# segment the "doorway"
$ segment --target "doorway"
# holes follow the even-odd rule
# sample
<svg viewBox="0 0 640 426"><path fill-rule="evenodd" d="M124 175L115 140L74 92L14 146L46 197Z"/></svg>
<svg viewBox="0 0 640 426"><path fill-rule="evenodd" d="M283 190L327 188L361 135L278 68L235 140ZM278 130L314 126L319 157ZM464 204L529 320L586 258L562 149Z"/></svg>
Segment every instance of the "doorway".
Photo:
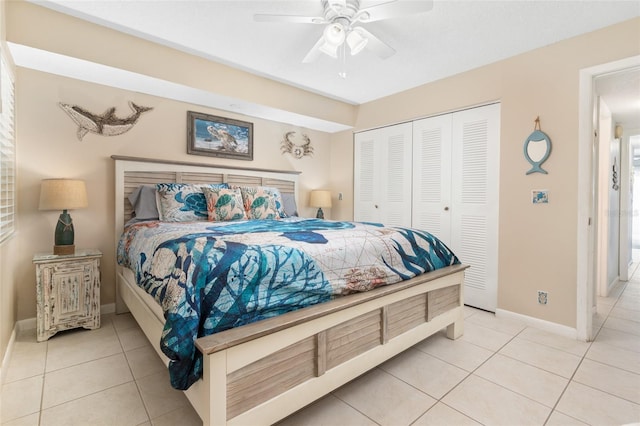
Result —
<svg viewBox="0 0 640 426"><path fill-rule="evenodd" d="M610 180L609 173L613 172L609 155L606 156L606 163L600 159L596 134L598 116L593 112L598 98L595 81L597 77L614 74L624 70L636 69L640 71L640 55L630 58L580 70L579 140L578 159L579 163L578 178L579 187L578 196L577 281L577 316L576 321L577 339L590 342L593 337L593 328L592 321L597 299L596 292L599 280L606 279L606 265L602 263L607 261L608 229L609 223L607 215L612 212L598 208L598 203L603 200ZM627 172L625 184L628 192L630 187L630 168L625 165ZM621 140L622 146L629 143L629 134ZM631 218L631 214L627 208L625 215ZM625 175L621 173L620 179L625 181ZM607 173L606 179L598 179L603 177ZM620 214L621 208L614 214Z"/></svg>

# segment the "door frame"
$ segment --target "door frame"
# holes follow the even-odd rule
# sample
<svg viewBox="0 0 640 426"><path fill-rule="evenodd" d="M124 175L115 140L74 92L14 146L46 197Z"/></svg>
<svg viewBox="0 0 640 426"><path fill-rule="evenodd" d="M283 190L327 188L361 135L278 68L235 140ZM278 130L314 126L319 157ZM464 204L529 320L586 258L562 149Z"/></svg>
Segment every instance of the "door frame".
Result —
<svg viewBox="0 0 640 426"><path fill-rule="evenodd" d="M597 165L593 159L594 105L595 99L594 78L598 75L636 66L640 66L640 55L635 56L579 70L579 124L578 169L578 203L577 226L577 271L576 294L576 331L578 340L589 341L593 339L593 331L592 318L593 314L595 281L593 263L593 259L597 259L597 243L594 237L597 232L597 211L594 207L594 180L597 176Z"/></svg>

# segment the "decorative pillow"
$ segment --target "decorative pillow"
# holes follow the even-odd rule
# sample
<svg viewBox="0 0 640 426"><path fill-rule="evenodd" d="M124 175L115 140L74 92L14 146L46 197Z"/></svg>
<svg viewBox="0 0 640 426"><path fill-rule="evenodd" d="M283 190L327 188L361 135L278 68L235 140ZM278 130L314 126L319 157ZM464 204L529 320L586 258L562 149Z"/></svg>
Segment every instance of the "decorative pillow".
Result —
<svg viewBox="0 0 640 426"><path fill-rule="evenodd" d="M283 207L286 217L296 217L300 214L298 214L296 202L294 194L290 193L282 193Z"/></svg>
<svg viewBox="0 0 640 426"><path fill-rule="evenodd" d="M142 220L157 220L159 217L156 201L156 187L153 185L141 185L132 192L128 197L135 213L135 219Z"/></svg>
<svg viewBox="0 0 640 426"><path fill-rule="evenodd" d="M219 188L212 188L204 187L203 191L207 202L208 218L211 221L230 221L247 219L244 208L242 195L240 189L236 188L231 189Z"/></svg>
<svg viewBox="0 0 640 426"><path fill-rule="evenodd" d="M284 213L282 198L279 190L275 188L265 187L260 186L258 187L239 187L241 191L245 210L247 215L248 219L277 219L287 217L285 211Z"/></svg>
<svg viewBox="0 0 640 426"><path fill-rule="evenodd" d="M204 185L176 183L161 183L156 185L156 197L160 220L174 222L193 221L208 220L207 203L202 188L206 187L211 188L228 188L228 184L212 184Z"/></svg>

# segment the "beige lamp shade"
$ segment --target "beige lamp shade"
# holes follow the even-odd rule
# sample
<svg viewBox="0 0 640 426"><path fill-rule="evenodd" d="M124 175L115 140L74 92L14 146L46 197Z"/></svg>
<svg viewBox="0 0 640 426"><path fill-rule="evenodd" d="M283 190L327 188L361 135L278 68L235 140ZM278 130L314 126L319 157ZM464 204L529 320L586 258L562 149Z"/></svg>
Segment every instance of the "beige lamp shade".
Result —
<svg viewBox="0 0 640 426"><path fill-rule="evenodd" d="M331 199L331 192L327 190L312 190L310 196L310 207L327 208L331 208L332 204Z"/></svg>
<svg viewBox="0 0 640 426"><path fill-rule="evenodd" d="M87 207L88 203L85 182L81 180L65 179L43 179L41 185L41 189L39 207L40 210L73 210Z"/></svg>

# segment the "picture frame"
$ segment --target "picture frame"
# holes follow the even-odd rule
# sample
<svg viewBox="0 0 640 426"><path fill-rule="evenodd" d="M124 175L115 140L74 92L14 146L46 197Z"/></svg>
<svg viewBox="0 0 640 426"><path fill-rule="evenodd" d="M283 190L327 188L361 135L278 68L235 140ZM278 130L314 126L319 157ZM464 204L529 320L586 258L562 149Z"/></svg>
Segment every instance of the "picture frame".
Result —
<svg viewBox="0 0 640 426"><path fill-rule="evenodd" d="M191 111L187 111L187 153L190 154L253 161L253 123L222 117Z"/></svg>

